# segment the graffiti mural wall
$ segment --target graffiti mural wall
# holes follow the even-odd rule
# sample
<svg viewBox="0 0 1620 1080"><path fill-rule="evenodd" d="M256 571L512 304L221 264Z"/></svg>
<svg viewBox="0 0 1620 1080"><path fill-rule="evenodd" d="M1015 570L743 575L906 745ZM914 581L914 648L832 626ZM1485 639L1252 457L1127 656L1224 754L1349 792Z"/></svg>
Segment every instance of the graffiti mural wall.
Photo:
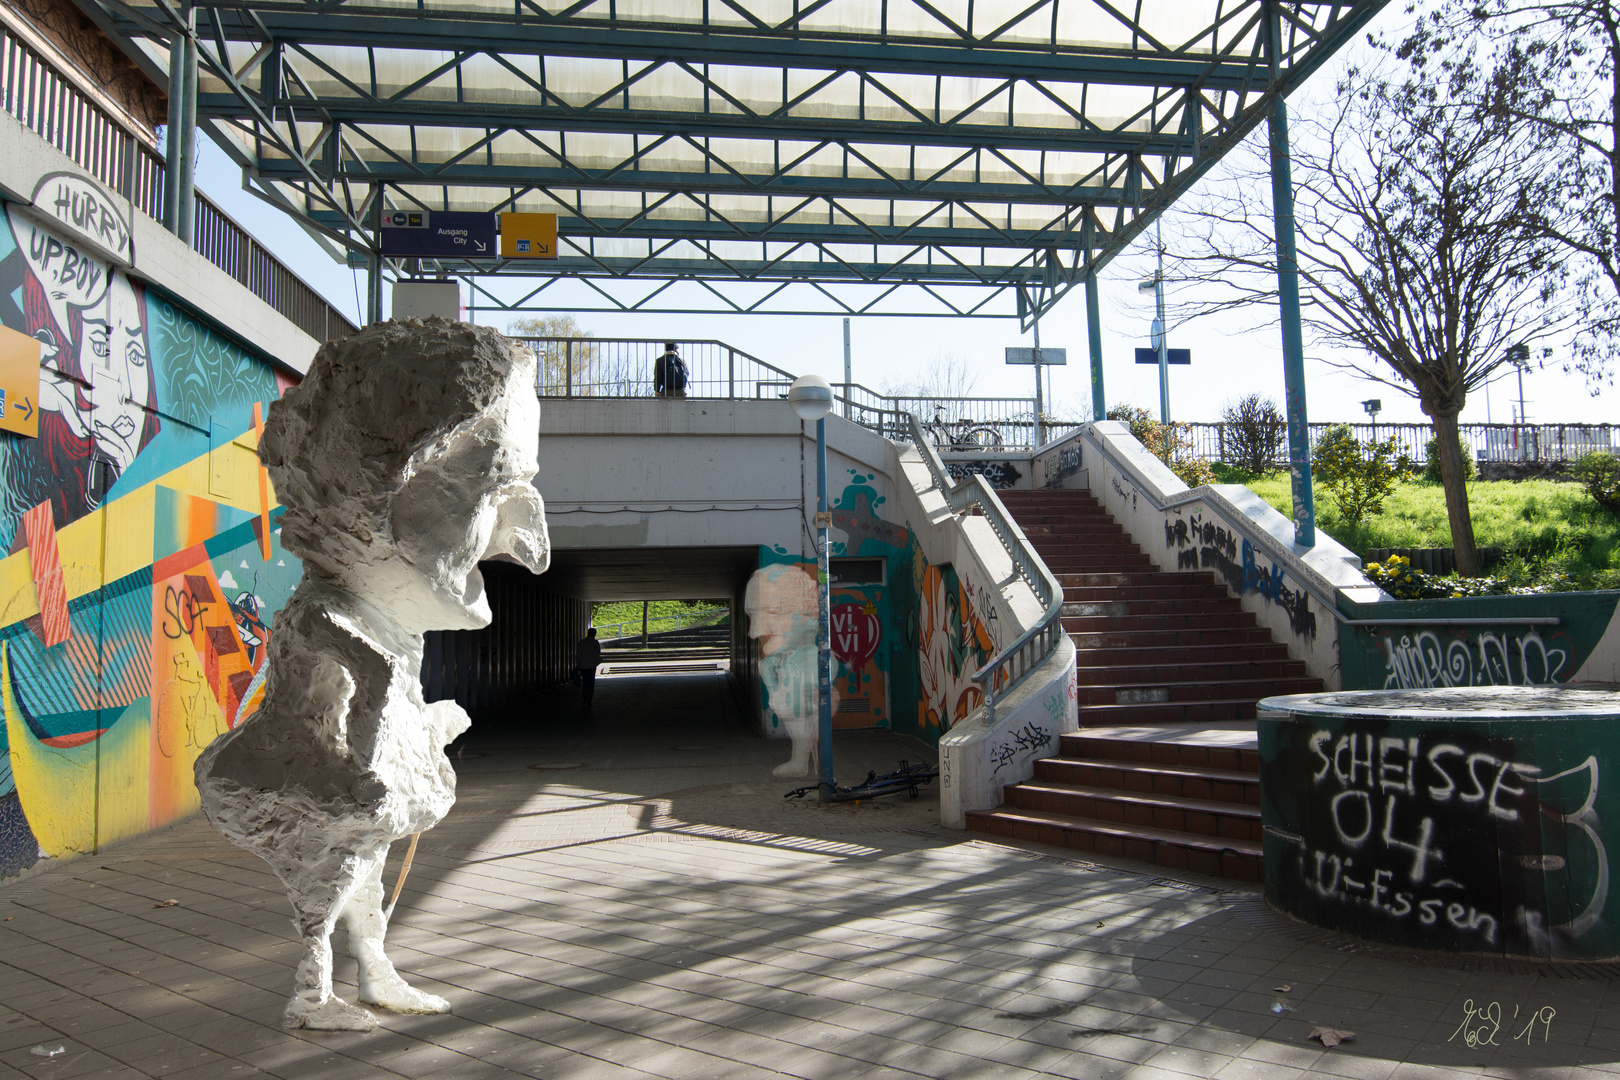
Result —
<svg viewBox="0 0 1620 1080"><path fill-rule="evenodd" d="M1408 689L1503 685L1553 685L1604 677L1578 673L1607 636L1612 636L1619 594L1610 591L1497 597L1479 597L1346 605L1348 618L1373 624L1356 626L1339 636L1345 689ZM1407 625L1376 625L1378 618L1409 621ZM1409 625L1419 620L1430 620L1432 625ZM1444 620L1467 621L1445 626Z"/></svg>
<svg viewBox="0 0 1620 1080"><path fill-rule="evenodd" d="M838 728L889 727L933 742L982 703L982 693L970 678L1002 645L998 596L948 564L932 565L908 525L883 517L889 505L874 474L849 469L842 492L833 499L833 536L844 535L828 545L835 580L831 589L834 723ZM767 735L789 735L803 724L800 708L814 709L814 666L795 678L777 678L778 690L767 675L792 669L788 657L798 657L800 665L814 665L814 562L779 547L760 549L760 568L749 591L756 606L766 594L802 594L797 619L784 618L780 602L771 606L771 633L755 632L761 643L762 707ZM796 568L796 577L783 577L785 567Z"/></svg>
<svg viewBox="0 0 1620 1080"><path fill-rule="evenodd" d="M44 858L86 853L186 816L198 805L191 765L203 746L254 709L274 616L301 576L299 563L280 549L273 495L254 452L265 413L290 379L204 325L172 300L7 205L0 228L0 324L39 343L38 438L0 432L0 671L5 755L0 766L0 876L14 875Z"/></svg>

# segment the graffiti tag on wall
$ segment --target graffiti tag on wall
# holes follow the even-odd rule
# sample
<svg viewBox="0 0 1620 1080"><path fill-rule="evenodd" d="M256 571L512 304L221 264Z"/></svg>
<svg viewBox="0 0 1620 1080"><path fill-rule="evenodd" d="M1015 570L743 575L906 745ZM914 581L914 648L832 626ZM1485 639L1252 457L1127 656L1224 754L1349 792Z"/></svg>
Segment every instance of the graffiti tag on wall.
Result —
<svg viewBox="0 0 1620 1080"><path fill-rule="evenodd" d="M953 481L959 483L976 474L983 475L986 481L992 488L1005 489L1014 487L1021 478L1021 474L1010 462L995 460L996 461L945 461L945 468Z"/></svg>
<svg viewBox="0 0 1620 1080"><path fill-rule="evenodd" d="M1359 717L1333 732L1295 721L1282 750L1263 766L1263 781L1272 805L1286 808L1280 829L1268 823L1268 834L1291 848L1279 887L1285 907L1298 912L1303 899L1321 915L1320 924L1428 946L1548 955L1555 942L1579 939L1598 923L1609 894L1609 869L1596 807L1600 781L1597 759L1589 756L1573 767L1548 769L1523 758L1511 741L1470 732L1461 724L1415 734L1391 733L1387 721Z"/></svg>
<svg viewBox="0 0 1620 1080"><path fill-rule="evenodd" d="M1426 631L1398 636L1384 635L1378 643L1386 658L1385 689L1403 689L1489 685L1543 685L1567 681L1571 676L1567 635L1557 635L1563 646L1551 644L1534 630L1520 633L1502 632L1467 633Z"/></svg>
<svg viewBox="0 0 1620 1080"><path fill-rule="evenodd" d="M1027 722L1021 727L996 742L991 748L990 757L996 764L992 773L998 773L1003 768L1015 762L1021 757L1026 758L1045 751L1053 740L1052 731L1034 722Z"/></svg>
<svg viewBox="0 0 1620 1080"><path fill-rule="evenodd" d="M1045 488L1057 488L1062 480L1078 472L1082 464L1082 452L1079 444L1075 443L1061 448L1055 458L1049 456L1046 460L1046 469Z"/></svg>
<svg viewBox="0 0 1620 1080"><path fill-rule="evenodd" d="M1297 636L1315 639L1318 629L1316 616L1303 589L1290 589L1283 566L1271 562L1262 564L1252 543L1200 513L1187 520L1177 516L1164 522L1166 548L1178 549L1177 569L1212 569L1238 596L1255 591L1287 612L1291 630Z"/></svg>
<svg viewBox="0 0 1620 1080"><path fill-rule="evenodd" d="M920 685L918 721L920 732L947 730L982 704L983 694L971 676L1000 649L996 620L982 617L975 601L994 615L994 596L962 580L951 565L930 566L918 548L914 556L914 575L919 604L917 633Z"/></svg>

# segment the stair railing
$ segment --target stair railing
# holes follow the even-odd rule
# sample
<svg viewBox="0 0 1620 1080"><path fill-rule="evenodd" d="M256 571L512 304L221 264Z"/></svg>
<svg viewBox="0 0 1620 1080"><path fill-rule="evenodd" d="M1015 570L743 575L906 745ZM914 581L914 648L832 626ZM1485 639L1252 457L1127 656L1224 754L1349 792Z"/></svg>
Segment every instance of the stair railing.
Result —
<svg viewBox="0 0 1620 1080"><path fill-rule="evenodd" d="M996 696L1011 693L1055 651L1062 637L1063 589L981 474L975 474L954 485L933 445L928 440L916 413L904 413L913 444L918 448L936 486L944 496L953 514L975 509L985 518L1009 555L1017 572L1032 590L1045 609L1037 622L984 664L970 679L981 688L987 713L987 723L994 724Z"/></svg>

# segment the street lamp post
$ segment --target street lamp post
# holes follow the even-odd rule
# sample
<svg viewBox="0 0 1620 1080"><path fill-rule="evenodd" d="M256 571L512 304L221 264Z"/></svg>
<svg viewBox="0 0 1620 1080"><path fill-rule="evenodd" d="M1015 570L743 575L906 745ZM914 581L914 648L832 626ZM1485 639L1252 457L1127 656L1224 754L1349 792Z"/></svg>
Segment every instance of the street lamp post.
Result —
<svg viewBox="0 0 1620 1080"><path fill-rule="evenodd" d="M817 578L818 722L819 799L823 802L832 801L835 788L832 735L830 623L830 575L828 551L828 531L831 517L828 505L825 418L832 409L835 398L830 383L819 375L805 375L796 380L788 390L788 400L796 415L803 421L815 420L817 445L817 510L814 521L818 563Z"/></svg>

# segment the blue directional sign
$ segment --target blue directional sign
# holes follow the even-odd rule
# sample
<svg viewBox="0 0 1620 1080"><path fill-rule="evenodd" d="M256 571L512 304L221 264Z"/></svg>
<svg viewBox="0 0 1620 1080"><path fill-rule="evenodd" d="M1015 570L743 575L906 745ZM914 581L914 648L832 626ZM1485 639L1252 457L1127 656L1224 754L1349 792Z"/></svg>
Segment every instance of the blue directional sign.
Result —
<svg viewBox="0 0 1620 1080"><path fill-rule="evenodd" d="M1166 362L1170 365L1190 365L1190 349L1166 349ZM1150 364L1155 365L1159 363L1158 352L1155 348L1135 348L1135 363L1140 364Z"/></svg>
<svg viewBox="0 0 1620 1080"><path fill-rule="evenodd" d="M471 259L494 258L498 257L496 219L493 212L401 211L386 211L379 233L380 250L384 256Z"/></svg>

